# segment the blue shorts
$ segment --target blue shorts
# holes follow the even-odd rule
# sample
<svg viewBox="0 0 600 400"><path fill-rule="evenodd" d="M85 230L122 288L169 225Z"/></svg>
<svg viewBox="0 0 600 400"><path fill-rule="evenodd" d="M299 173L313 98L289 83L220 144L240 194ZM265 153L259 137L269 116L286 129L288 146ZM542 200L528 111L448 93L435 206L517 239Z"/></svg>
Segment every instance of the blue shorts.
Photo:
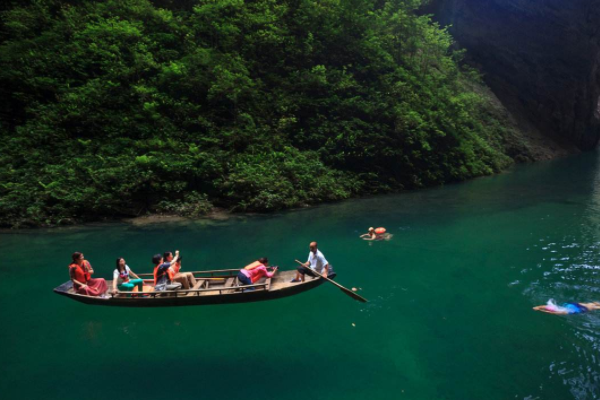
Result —
<svg viewBox="0 0 600 400"><path fill-rule="evenodd" d="M587 307L584 306L578 303L564 303L562 306L567 309L569 314L575 314L584 313L588 311Z"/></svg>
<svg viewBox="0 0 600 400"><path fill-rule="evenodd" d="M251 285L253 284L250 278L244 274L240 271L238 275L238 280L244 285Z"/></svg>

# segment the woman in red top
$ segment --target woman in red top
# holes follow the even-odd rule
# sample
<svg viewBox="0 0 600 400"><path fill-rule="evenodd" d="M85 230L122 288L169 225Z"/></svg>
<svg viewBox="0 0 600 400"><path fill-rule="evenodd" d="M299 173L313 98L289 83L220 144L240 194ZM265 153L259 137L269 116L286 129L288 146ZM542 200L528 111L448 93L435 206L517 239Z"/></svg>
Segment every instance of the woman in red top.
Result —
<svg viewBox="0 0 600 400"><path fill-rule="evenodd" d="M69 266L69 271L70 277L73 283L73 287L76 293L91 296L99 296L104 294L107 290L107 285L105 279L101 278L90 278L94 271L90 263L84 259L84 255L78 251L72 254L72 262Z"/></svg>

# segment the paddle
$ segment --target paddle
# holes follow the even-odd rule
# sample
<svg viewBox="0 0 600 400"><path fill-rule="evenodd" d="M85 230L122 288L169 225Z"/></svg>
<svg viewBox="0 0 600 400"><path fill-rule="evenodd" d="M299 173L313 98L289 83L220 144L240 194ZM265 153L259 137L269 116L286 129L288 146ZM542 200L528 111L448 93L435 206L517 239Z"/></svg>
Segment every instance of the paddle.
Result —
<svg viewBox="0 0 600 400"><path fill-rule="evenodd" d="M368 300L359 295L351 290L350 290L346 288L334 281L320 274L315 271L315 273L318 277L322 278L338 287L346 294L358 301L363 302L368 302ZM294 260L298 263L303 266L304 266L304 264L298 260Z"/></svg>

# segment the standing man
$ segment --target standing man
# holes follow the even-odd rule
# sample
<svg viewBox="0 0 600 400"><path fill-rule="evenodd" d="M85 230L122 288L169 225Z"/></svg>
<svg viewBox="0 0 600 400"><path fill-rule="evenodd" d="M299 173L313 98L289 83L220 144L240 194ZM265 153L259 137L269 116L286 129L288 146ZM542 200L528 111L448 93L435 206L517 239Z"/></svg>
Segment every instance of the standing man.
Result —
<svg viewBox="0 0 600 400"><path fill-rule="evenodd" d="M311 276L316 276L315 272L324 276L327 277L329 269L329 264L322 253L318 250L317 246L317 242L312 242L308 245L310 250L307 262L303 264L303 266L297 268L297 273L295 279L292 280L292 282L304 282L305 278L305 274L309 274Z"/></svg>

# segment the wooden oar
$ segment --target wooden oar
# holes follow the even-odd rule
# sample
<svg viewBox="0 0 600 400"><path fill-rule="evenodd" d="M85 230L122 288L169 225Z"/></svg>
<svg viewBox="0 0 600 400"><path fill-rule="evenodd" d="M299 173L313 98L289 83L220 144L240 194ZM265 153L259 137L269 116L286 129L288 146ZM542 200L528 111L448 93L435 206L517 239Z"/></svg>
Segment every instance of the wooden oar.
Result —
<svg viewBox="0 0 600 400"><path fill-rule="evenodd" d="M369 301L351 290L346 288L329 278L318 273L319 272L314 271L315 274L320 278L322 278L338 287L346 294L358 301L367 303ZM302 262L296 259L295 261L301 265L306 268Z"/></svg>

